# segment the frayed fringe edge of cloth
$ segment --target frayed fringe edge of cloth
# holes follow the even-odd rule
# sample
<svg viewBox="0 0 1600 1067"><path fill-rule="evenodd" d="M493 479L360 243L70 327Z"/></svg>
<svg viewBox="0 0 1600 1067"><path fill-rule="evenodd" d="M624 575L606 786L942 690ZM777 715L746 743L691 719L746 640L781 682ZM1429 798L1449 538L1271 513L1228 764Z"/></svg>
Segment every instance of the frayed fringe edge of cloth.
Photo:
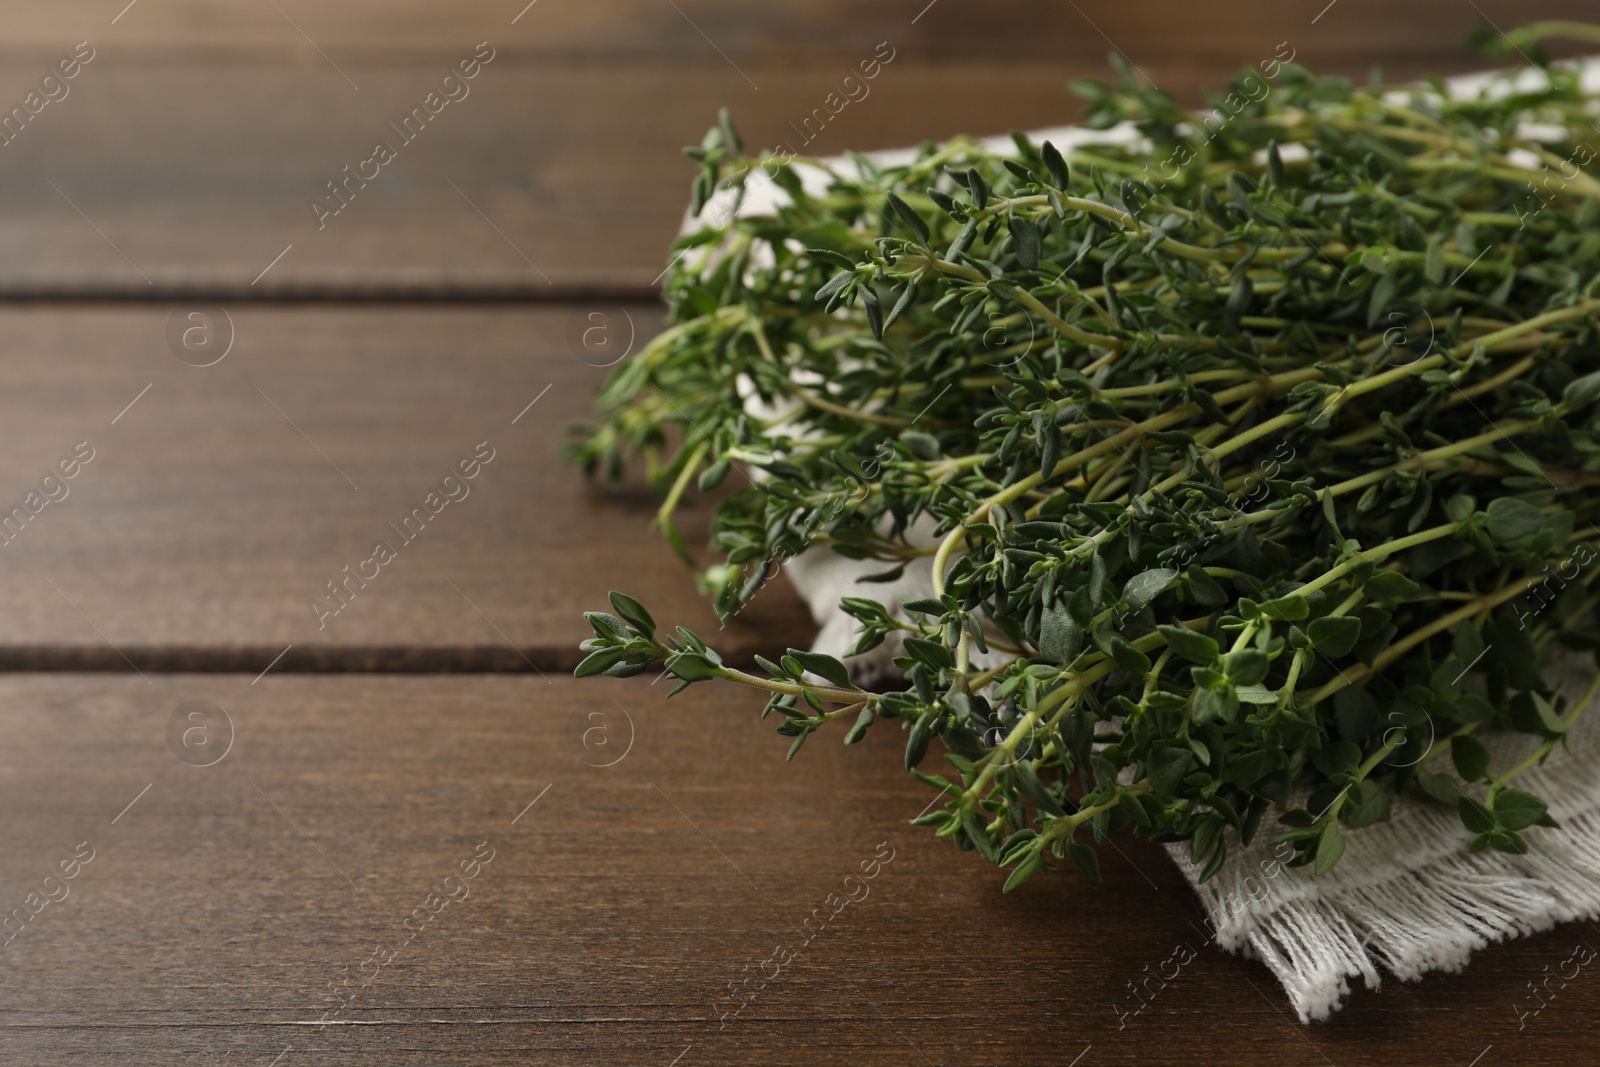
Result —
<svg viewBox="0 0 1600 1067"><path fill-rule="evenodd" d="M1432 971L1459 972L1475 952L1494 942L1548 930L1557 924L1600 917L1600 721L1591 707L1569 735L1570 752L1558 749L1516 781L1516 786L1544 798L1561 827L1529 829L1527 855L1466 851L1470 838L1453 807L1406 797L1395 797L1390 820L1347 833L1347 851L1333 871L1314 878L1307 868L1285 868L1277 860L1290 856L1286 845L1274 853L1267 824L1251 847L1241 849L1212 881L1198 885L1199 867L1190 861L1187 842L1167 849L1199 896L1220 947L1260 960L1279 980L1302 1022L1324 1019L1342 1006L1356 977L1375 990L1384 972L1403 981L1416 981ZM1497 767L1512 765L1532 750L1535 740L1526 735L1483 736ZM1572 700L1579 697L1594 667L1569 659L1548 672Z"/></svg>

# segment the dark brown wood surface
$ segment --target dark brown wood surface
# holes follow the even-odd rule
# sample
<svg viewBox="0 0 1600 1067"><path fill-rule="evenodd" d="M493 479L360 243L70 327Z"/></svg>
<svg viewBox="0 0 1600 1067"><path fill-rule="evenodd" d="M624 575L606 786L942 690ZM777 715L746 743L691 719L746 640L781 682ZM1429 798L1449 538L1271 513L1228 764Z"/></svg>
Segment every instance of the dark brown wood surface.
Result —
<svg viewBox="0 0 1600 1067"><path fill-rule="evenodd" d="M870 5L794 0L783 3L543 0L527 8L513 0L468 4L166 3L142 0L111 23L122 3L6 5L7 58L0 76L0 115L22 102L52 62L86 39L96 56L0 153L0 294L151 296L199 289L236 300L293 294L319 296L513 294L532 299L651 286L679 223L693 171L678 149L699 140L722 104L731 107L752 146L795 145L796 129L882 41L894 58L805 150L820 153L1071 122L1082 102L1065 89L1070 78L1108 76L1107 55L1116 51L1158 85L1192 102L1242 69L1288 53L1320 69L1363 77L1376 65L1394 79L1483 67L1462 40L1484 18L1507 27L1526 14L1518 0L1449 0L1404 6L1372 0L1149 4L895 0ZM482 40L496 57L408 144L391 131ZM372 152L376 140L392 142L398 157L321 227L309 204ZM1580 0L1544 0L1540 15L1579 17L1593 6Z"/></svg>
<svg viewBox="0 0 1600 1067"><path fill-rule="evenodd" d="M659 502L639 486L618 493L596 487L556 454L568 424L588 417L610 353L583 347L582 336L593 321L606 321L621 351L642 345L661 320L654 305L236 308L224 315L180 305L2 308L0 328L11 357L0 396L0 516L7 515L57 462L86 440L95 452L58 502L50 503L0 547L0 654L14 666L260 670L289 644L288 669L570 669L576 662L582 611L605 606L606 590L618 582L683 624L713 632L717 625L684 566L648 524ZM804 635L808 617L786 586L777 585L737 618L724 642L747 650L763 630ZM191 367L168 350L168 321L209 314L220 346L231 328L234 348L212 367ZM450 503L440 483L474 453L494 456ZM393 546L397 558L362 587L378 542ZM704 508L684 514L685 537L704 543ZM338 608L331 581L350 599L335 616L312 610ZM405 525L419 504L430 520Z"/></svg>
<svg viewBox="0 0 1600 1067"><path fill-rule="evenodd" d="M1461 42L1474 23L1594 15L1578 0L1202 2L595 0L484 3L106 0L0 4L0 116L83 39L96 58L0 152L0 521L84 441L94 457L0 549L0 814L0 918L0 1064L1054 1064L1515 1064L1588 1062L1600 986L1581 976L1518 1027L1536 985L1600 930L1582 923L1482 951L1465 973L1362 991L1328 1024L1299 1025L1266 969L1207 945L1194 899L1159 849L1123 841L1098 887L1064 872L1002 897L995 871L907 824L931 798L903 772L892 730L850 750L819 737L792 764L749 698L701 685L668 704L663 683L569 680L585 610L622 585L668 620L715 629L688 573L647 525L656 503L636 473L622 492L594 488L554 455L566 422L585 418L608 358L573 341L592 313L637 347L661 322L649 295L681 215L691 168L678 153L728 104L753 145L774 145L882 41L896 58L810 148L821 153L1072 121L1068 79L1103 74L1111 50L1183 100L1288 46L1317 69L1398 79L1483 65ZM485 39L495 60L320 232L308 201ZM321 628L309 604L379 541L485 440L495 459ZM739 655L808 641L810 620L791 590L776 582L718 640ZM213 367L174 353L168 327L198 312L233 345ZM1136 1016L1129 989L1182 946L1196 957ZM729 984L759 988L777 947L795 956L736 1016ZM476 872L460 902L429 901L464 860ZM890 851L856 904L844 877ZM704 509L683 516L691 544L704 532Z"/></svg>
<svg viewBox="0 0 1600 1067"><path fill-rule="evenodd" d="M1359 992L1333 1022L1303 1027L1286 1014L1280 993L1261 967L1206 944L1184 883L1155 848L1129 841L1108 855L1103 885L1061 874L1004 897L981 860L958 853L905 823L928 802L928 793L899 770L898 744L890 733L850 750L818 738L785 766L785 747L748 702L704 687L668 702L662 686L533 677L13 676L0 685L7 744L0 750L0 806L11 816L0 849L7 911L87 841L94 857L0 952L0 1060L8 1063L1581 1064L1600 997L1591 975L1573 981L1520 1032L1513 1008L1534 1003L1526 988L1597 933L1577 925L1482 953L1464 974ZM232 749L217 764L195 768L167 748L168 723L181 703L207 699L227 713ZM399 925L484 841L494 858L414 936ZM1196 958L1136 1017L1126 988L1186 944ZM734 1001L728 985L765 973L749 1003ZM329 984L349 984L355 999L341 1014ZM396 953L387 965L362 967L379 946Z"/></svg>

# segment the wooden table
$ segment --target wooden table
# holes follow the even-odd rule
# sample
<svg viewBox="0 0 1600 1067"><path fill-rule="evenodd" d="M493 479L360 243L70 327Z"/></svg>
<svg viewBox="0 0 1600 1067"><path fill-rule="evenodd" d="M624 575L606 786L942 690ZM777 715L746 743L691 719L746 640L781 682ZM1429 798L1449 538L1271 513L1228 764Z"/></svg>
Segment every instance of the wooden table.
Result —
<svg viewBox="0 0 1600 1067"><path fill-rule="evenodd" d="M927 803L887 734L852 749L814 741L792 766L749 700L703 686L667 705L664 686L568 678L587 609L622 579L665 619L715 628L688 575L647 527L649 494L599 492L554 457L566 422L583 417L605 372L573 336L594 314L635 339L659 325L653 290L693 174L679 154L728 103L751 144L782 142L854 64L886 43L895 58L810 147L817 153L1072 121L1067 80L1099 72L1110 49L1183 99L1289 47L1319 69L1399 78L1478 65L1459 41L1479 19L1507 28L1526 11L1511 0L1079 3L565 0L487 3L96 0L52 5L0 3L0 106L22 105L59 59L92 54L0 151L0 513L31 509L0 549L0 724L0 915L0 1062L22 1064L580 1063L585 1064L1481 1064L1584 1062L1600 979L1580 977L1519 1027L1531 988L1600 929L1578 924L1482 952L1464 974L1364 992L1329 1024L1299 1025L1267 971L1206 943L1193 898L1157 849L1126 841L1097 886L1063 873L1001 897L996 872L906 824ZM807 642L811 623L791 591L775 585L722 638L738 655ZM480 457L478 476L407 541L395 529L459 462ZM396 559L331 615L326 592L382 540L401 543ZM1126 988L1182 945L1196 958L1136 1016ZM378 178L311 206L382 138L400 145ZM459 95L404 141L390 129L437 89ZM27 496L65 460L67 495L32 509ZM1551 0L1539 17L1583 17L1593 5ZM477 56L469 83L442 79Z"/></svg>

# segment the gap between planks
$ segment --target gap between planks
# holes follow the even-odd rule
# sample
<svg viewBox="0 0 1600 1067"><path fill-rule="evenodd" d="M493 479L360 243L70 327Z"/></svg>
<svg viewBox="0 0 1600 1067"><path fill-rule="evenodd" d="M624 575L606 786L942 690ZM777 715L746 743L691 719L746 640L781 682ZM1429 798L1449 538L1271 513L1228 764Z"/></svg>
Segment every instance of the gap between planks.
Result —
<svg viewBox="0 0 1600 1067"><path fill-rule="evenodd" d="M188 646L119 646L122 651L85 645L0 645L0 672L79 673L135 673L135 669L147 673L242 673L267 679L282 674L426 674L569 673L583 658L575 637L571 647L449 646L411 645L360 646L258 645L208 648ZM753 656L774 643L751 640L723 646L724 662L739 668L755 666Z"/></svg>
<svg viewBox="0 0 1600 1067"><path fill-rule="evenodd" d="M474 305L593 303L659 303L663 295L660 285L587 283L476 285L434 284L400 285L391 284L293 283L277 286L164 284L129 286L94 283L87 285L53 284L32 286L0 281L0 306L31 305L222 303L283 306L312 305L376 305L399 304Z"/></svg>

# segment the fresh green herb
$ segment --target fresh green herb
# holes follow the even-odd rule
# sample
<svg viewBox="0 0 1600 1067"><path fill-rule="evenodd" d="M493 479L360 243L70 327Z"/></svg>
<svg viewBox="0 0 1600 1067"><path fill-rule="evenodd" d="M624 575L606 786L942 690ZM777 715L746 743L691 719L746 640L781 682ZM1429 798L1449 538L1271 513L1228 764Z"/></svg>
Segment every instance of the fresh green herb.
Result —
<svg viewBox="0 0 1600 1067"><path fill-rule="evenodd" d="M643 452L665 497L659 520L686 556L671 519L693 484L710 491L735 467L763 472L717 504L705 583L723 617L735 614L789 558L813 546L883 562L885 574L931 568L933 594L900 607L863 596L840 604L860 622L858 653L895 636L904 684L883 693L855 687L839 659L794 650L750 673L731 667L691 631L664 632L628 597L595 614L578 676L666 670L684 686L717 678L763 690L793 748L836 719L850 744L878 721L898 720L907 737L905 765L945 800L917 821L1011 871L1008 889L1064 857L1093 874L1096 844L1122 828L1160 841L1189 840L1208 877L1225 863L1230 826L1248 843L1269 811L1305 797L1277 820L1301 863L1326 872L1344 851L1344 832L1387 818L1391 796L1407 791L1458 807L1472 847L1524 852L1528 827L1554 825L1544 801L1509 785L1561 743L1584 702L1566 706L1541 674L1556 649L1600 650L1593 614L1600 506L1600 185L1587 144L1600 104L1571 70L1457 101L1438 88L1357 87L1292 66L1220 127L1135 81L1084 87L1092 126L1133 121L1145 143L1061 149L1017 135L1012 155L954 139L895 167L857 157L818 186L801 184L818 161L743 154L725 118L698 149L697 207L770 178L788 199L769 216L712 220L677 244L669 329L615 371L599 398L604 420L569 447L576 461L613 476ZM1495 728L1540 738L1526 761L1497 770L1474 735ZM925 768L936 738L949 771Z"/></svg>

